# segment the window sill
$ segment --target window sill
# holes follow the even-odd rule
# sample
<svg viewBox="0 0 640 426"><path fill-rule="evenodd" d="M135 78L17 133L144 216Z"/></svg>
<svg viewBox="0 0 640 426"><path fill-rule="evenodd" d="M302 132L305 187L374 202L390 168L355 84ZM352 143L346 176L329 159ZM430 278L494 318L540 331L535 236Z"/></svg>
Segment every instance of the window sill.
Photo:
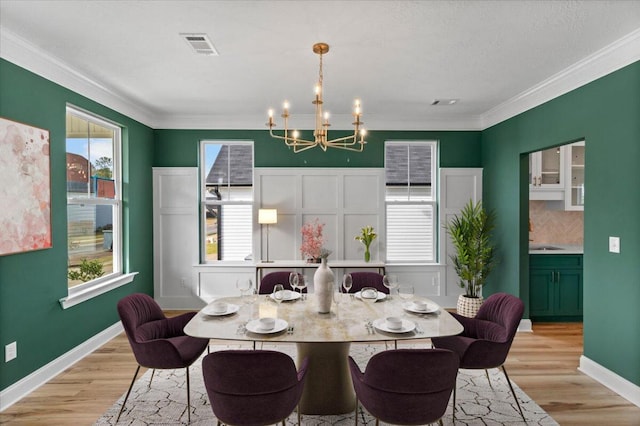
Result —
<svg viewBox="0 0 640 426"><path fill-rule="evenodd" d="M109 291L127 284L133 281L134 277L139 273L135 272L133 273L123 274L109 280L74 293L65 298L60 299L59 301L63 309L67 309L105 293Z"/></svg>

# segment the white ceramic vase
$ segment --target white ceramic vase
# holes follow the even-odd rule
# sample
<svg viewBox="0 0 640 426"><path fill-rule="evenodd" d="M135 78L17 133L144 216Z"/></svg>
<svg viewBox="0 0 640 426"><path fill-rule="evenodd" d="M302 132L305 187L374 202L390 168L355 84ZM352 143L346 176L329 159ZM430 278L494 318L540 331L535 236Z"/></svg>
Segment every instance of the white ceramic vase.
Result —
<svg viewBox="0 0 640 426"><path fill-rule="evenodd" d="M320 265L314 274L314 292L317 302L317 308L319 313L330 313L333 297L334 273L327 264L326 258L323 258Z"/></svg>

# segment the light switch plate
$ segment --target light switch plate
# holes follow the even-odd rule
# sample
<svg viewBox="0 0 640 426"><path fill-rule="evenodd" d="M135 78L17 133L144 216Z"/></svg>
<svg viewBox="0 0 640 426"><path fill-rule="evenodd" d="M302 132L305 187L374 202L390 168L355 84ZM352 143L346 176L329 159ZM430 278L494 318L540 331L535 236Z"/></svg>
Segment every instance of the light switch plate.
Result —
<svg viewBox="0 0 640 426"><path fill-rule="evenodd" d="M612 253L620 253L620 238L611 236L609 238L609 251Z"/></svg>

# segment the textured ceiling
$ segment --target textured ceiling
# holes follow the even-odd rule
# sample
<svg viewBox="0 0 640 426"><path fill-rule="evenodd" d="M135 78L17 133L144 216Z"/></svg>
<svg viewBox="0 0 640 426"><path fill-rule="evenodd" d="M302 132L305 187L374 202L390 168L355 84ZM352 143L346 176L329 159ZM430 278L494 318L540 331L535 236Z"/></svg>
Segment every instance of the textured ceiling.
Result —
<svg viewBox="0 0 640 426"><path fill-rule="evenodd" d="M473 120L594 53L640 28L640 1L56 1L26 1L0 0L0 24L3 30L144 110L155 124L164 122L215 123L215 127L227 127L264 128L268 107L279 109L284 99L290 100L294 123L298 116L303 124L312 112L311 100L318 71L318 57L310 49L315 42L324 41L332 48L324 58L325 102L338 128L347 123L354 97L362 100L365 124L370 128L420 128L420 122ZM220 56L197 56L178 33L207 33ZM430 105L434 98L460 98L455 106L434 107Z"/></svg>

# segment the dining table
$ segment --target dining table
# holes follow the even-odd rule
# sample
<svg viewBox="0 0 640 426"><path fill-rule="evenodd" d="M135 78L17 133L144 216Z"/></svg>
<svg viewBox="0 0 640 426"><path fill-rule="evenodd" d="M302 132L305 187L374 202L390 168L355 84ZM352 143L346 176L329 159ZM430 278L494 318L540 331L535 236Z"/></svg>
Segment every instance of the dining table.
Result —
<svg viewBox="0 0 640 426"><path fill-rule="evenodd" d="M463 330L462 325L444 309L427 298L415 296L410 300L402 299L397 295L378 294L378 300L373 303L361 300L358 294L339 293L334 297L330 313L319 313L316 294L302 294L286 290L284 300L276 301L273 295L257 295L219 298L211 302L197 313L184 328L186 334L195 337L222 340L240 341L255 342L291 343L297 346L297 366L306 358L310 360L299 408L300 413L320 415L341 414L354 411L356 400L348 364L348 360L351 344L380 342L395 347L404 341L460 334ZM276 318L274 327L267 330L261 328L260 318ZM387 321L388 317L400 318L400 328L391 328L392 322ZM413 304L414 300L425 302L421 304Z"/></svg>

